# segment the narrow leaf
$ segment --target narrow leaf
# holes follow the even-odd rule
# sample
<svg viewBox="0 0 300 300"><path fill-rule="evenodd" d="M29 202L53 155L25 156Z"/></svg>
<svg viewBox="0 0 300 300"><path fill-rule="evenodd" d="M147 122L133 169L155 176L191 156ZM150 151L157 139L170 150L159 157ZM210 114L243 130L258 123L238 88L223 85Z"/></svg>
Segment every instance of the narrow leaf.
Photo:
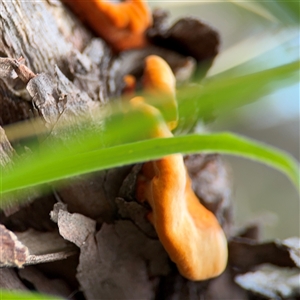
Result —
<svg viewBox="0 0 300 300"><path fill-rule="evenodd" d="M63 299L57 297L39 294L37 293L32 293L17 291L0 290L0 299L11 300L56 300Z"/></svg>
<svg viewBox="0 0 300 300"><path fill-rule="evenodd" d="M225 74L220 77L212 78L202 86L188 86L179 90L177 94L179 109L180 120L178 129L187 131L200 119L208 120L213 116L225 113L249 103L256 101L273 90L299 82L299 60L285 65L246 75L232 78L226 78Z"/></svg>
<svg viewBox="0 0 300 300"><path fill-rule="evenodd" d="M252 12L273 22L277 21L284 25L298 25L300 21L300 2L296 0L283 1L281 0L257 1L259 0L249 1L245 1L227 0L227 1L240 6L247 10Z"/></svg>
<svg viewBox="0 0 300 300"><path fill-rule="evenodd" d="M260 3L252 2L247 2L232 0L228 0L228 2L230 2L256 14L270 21L274 22L278 21L270 11L262 6L261 5Z"/></svg>
<svg viewBox="0 0 300 300"><path fill-rule="evenodd" d="M231 110L257 100L271 91L293 84L299 80L298 72L299 68L299 60L291 63L278 67L242 76L231 78L227 78L226 74L216 77L212 77L202 85L189 85L178 88L177 92L177 96L179 112L179 123L177 132L191 132L195 124L200 120L209 120L219 114L225 113ZM106 123L105 132L97 137L92 136L91 143L87 142L86 138L83 147L87 150L96 146L100 147L99 139L101 138L102 144L109 144L116 141L129 142L140 139L141 131L147 131L153 123L146 115L138 114L129 110L125 113L120 110L120 103L116 100L111 107L111 115L106 115L101 112L99 119ZM40 125L41 120L37 120L8 126L4 128L9 140L13 140L23 138L30 137L34 134L47 133L40 130L45 127ZM147 100L155 104L165 100L162 96L155 99L149 99L149 95L146 94ZM78 140L82 140L82 136L86 137L86 132L82 132L81 135L76 133ZM38 128L39 132L31 129ZM74 146L68 145L69 149ZM70 127L74 125L70 123ZM69 132L73 132L70 128Z"/></svg>
<svg viewBox="0 0 300 300"><path fill-rule="evenodd" d="M260 143L238 136L227 133L220 134L198 135L190 135L170 138L154 139L121 145L65 157L61 157L53 155L51 158L40 155L37 160L35 156L19 167L17 166L11 173L3 175L1 191L3 193L27 187L71 177L77 175L124 165L143 162L160 158L164 156L176 153L190 154L199 152L206 153L215 153L215 152L239 156L257 161L268 165L286 174L297 187L299 178L298 164L289 155Z"/></svg>

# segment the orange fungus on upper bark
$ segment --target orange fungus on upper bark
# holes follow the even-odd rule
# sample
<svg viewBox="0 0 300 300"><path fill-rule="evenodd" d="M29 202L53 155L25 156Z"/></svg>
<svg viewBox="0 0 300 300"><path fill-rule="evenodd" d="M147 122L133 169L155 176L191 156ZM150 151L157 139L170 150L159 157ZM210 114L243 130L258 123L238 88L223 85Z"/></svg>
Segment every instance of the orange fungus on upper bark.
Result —
<svg viewBox="0 0 300 300"><path fill-rule="evenodd" d="M145 32L152 24L152 17L151 12L146 2L142 0L127 0L123 2L113 3L102 0L62 0L76 13L101 37L117 52L135 48L143 48L147 43Z"/></svg>

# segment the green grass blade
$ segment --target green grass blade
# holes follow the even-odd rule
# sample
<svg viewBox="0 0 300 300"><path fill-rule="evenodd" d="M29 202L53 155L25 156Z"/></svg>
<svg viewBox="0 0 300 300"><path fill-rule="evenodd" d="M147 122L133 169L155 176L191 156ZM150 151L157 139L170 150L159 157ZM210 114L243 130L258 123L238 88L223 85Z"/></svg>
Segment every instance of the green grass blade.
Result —
<svg viewBox="0 0 300 300"><path fill-rule="evenodd" d="M258 0L249 2L245 1L227 0L232 3L240 6L264 18L273 22L279 22L284 25L298 25L300 22L300 2L296 0L286 1L279 0L259 1Z"/></svg>
<svg viewBox="0 0 300 300"><path fill-rule="evenodd" d="M228 2L230 2L249 11L262 17L270 21L274 22L278 21L272 13L267 9L263 7L260 3L256 2L248 2L232 0L228 0Z"/></svg>
<svg viewBox="0 0 300 300"><path fill-rule="evenodd" d="M27 144L34 152L32 158L22 162L16 162L16 167L12 173L2 174L0 182L2 193L57 180L80 174L122 165L153 159L176 152L189 153L205 151L220 152L248 157L264 162L285 172L297 185L295 167L292 173L292 163L277 156L266 154L262 160L253 147L254 152L248 151L247 155L232 149L240 149L232 143L231 151L222 148L227 139L221 140L209 150L210 140L216 135L211 135L208 141L200 141L206 136L195 136L196 145L190 144L194 136L181 137L172 139L167 141L165 148L159 148L163 141L147 141L136 143L131 142L144 139L151 132L151 128L163 120L157 116L152 117L133 111L125 113L117 109L112 109L112 115L106 118L104 130L84 131L76 135L77 139L72 136L64 147L55 146L58 142L52 139L40 147L38 152L34 148ZM255 100L268 90L270 83L277 83L275 89L284 84L294 82L296 77L291 76L298 72L299 61L283 66L235 78L217 78L208 82L202 87L189 87L181 89L178 94L180 118L179 127L191 128L194 123L200 118L207 118L216 111L223 112ZM177 145L176 151L171 148L173 142ZM86 152L100 148L103 149L87 154ZM180 142L185 147L191 148L180 148ZM122 146L112 147L119 144L126 144ZM156 154L155 149L161 151ZM136 155L136 151L143 152ZM133 153L133 158L128 154ZM80 153L84 156L75 155ZM111 148L101 148L109 146ZM92 159L88 159L90 154Z"/></svg>
<svg viewBox="0 0 300 300"><path fill-rule="evenodd" d="M282 24L287 25L299 25L300 21L300 2L296 0L285 1L279 0L273 0L271 1L261 1L261 5L263 6L279 20Z"/></svg>
<svg viewBox="0 0 300 300"><path fill-rule="evenodd" d="M218 76L204 83L203 86L189 86L179 89L177 95L180 119L178 129L188 131L190 127L194 125L199 119L209 119L217 115L226 113L234 109L258 100L263 96L279 88L299 82L299 60L285 65L246 75L232 78L227 78L226 74Z"/></svg>
<svg viewBox="0 0 300 300"><path fill-rule="evenodd" d="M209 120L216 115L225 113L231 110L257 100L269 92L294 83L299 81L299 60L285 65L254 73L242 76L231 78L225 74L212 78L201 86L197 85L189 85L178 88L177 95L179 114L179 118L178 132L189 132L199 120ZM84 137L83 151L97 147L101 147L101 144L108 144L118 142L123 143L141 139L139 131L142 127L144 131L149 130L154 121L145 115L137 114L133 111L128 110L126 113L120 110L120 103L116 100L111 106L111 110L109 115L99 116L105 123L109 120L105 128L105 132L97 138L93 135L88 143L86 137L86 132L83 131L81 135L75 131L79 141ZM10 126L4 128L10 140L31 137L33 132L32 126L22 123ZM147 99L155 104L165 100L164 97L152 99L148 95ZM44 126L38 124L42 121L36 121L36 127L41 128ZM68 141L72 144L72 138ZM70 127L74 126L70 123ZM68 132L72 132L71 128ZM73 147L71 144L69 148Z"/></svg>
<svg viewBox="0 0 300 300"><path fill-rule="evenodd" d="M205 153L221 153L240 156L266 164L286 174L297 187L299 183L299 176L298 165L289 155L260 143L228 133L222 133L220 134L198 135L190 135L170 138L154 139L121 145L65 157L53 156L51 158L43 156L38 157L34 157L19 167L17 165L13 172L4 175L2 179L2 193L4 193L18 189L71 177L77 175L124 165L142 162L157 159L170 154L177 153L187 154L200 152Z"/></svg>
<svg viewBox="0 0 300 300"><path fill-rule="evenodd" d="M7 300L56 300L63 299L53 296L44 295L37 293L33 293L17 291L0 290L0 299Z"/></svg>

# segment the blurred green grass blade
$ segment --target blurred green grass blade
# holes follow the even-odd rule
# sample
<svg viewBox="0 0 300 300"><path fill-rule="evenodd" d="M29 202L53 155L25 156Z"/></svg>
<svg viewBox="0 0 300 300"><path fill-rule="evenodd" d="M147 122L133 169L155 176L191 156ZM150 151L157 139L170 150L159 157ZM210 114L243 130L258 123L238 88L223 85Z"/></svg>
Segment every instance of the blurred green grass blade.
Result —
<svg viewBox="0 0 300 300"><path fill-rule="evenodd" d="M58 300L63 298L60 298L53 296L44 295L36 293L32 293L17 291L0 290L0 299L3 300Z"/></svg>
<svg viewBox="0 0 300 300"><path fill-rule="evenodd" d="M254 160L259 162L264 163L285 173L296 186L298 186L298 165L289 155L260 143L228 133L223 133L219 134L199 135L191 135L169 138L148 140L116 146L84 153L62 157L56 155L51 157L45 156L34 157L22 165L16 166L13 172L3 175L1 189L2 193L57 180L91 172L120 166L128 164L138 163L150 160L157 159L170 154L177 153L187 154L200 152L209 153L222 153L239 156Z"/></svg>
<svg viewBox="0 0 300 300"><path fill-rule="evenodd" d="M148 159L153 159L176 152L189 153L205 151L226 153L248 157L264 162L283 171L296 183L295 164L291 163L279 156L270 155L260 156L263 152L255 152L257 149L252 148L253 152L236 152L232 149L240 149L232 142L231 152L222 148L226 140L220 139L212 148L208 148L214 135L207 141L200 142L206 136L194 136L196 145L192 145L193 136L181 137L166 140L170 145L160 146L163 140L154 140L135 143L130 143L148 137L152 127L163 120L158 116L150 116L139 111L126 111L113 108L111 116L105 116L105 125L102 131L94 128L91 132L84 130L70 136L67 143L59 143L55 138L45 142L39 147L39 151L34 150L32 158L22 162L16 162L16 167L11 174L2 174L1 191L5 192L54 181L72 176L131 163L142 162ZM214 77L202 86L197 85L180 88L178 92L179 112L180 118L179 127L191 127L200 119L210 118L215 112L222 113L256 100L269 91L298 81L299 60L283 66L235 78L227 78L223 76ZM171 145L179 139L174 151ZM180 148L179 140L183 143L184 148ZM159 102L164 99L152 99ZM67 129L67 132L72 132L72 129ZM101 148L92 152L85 152ZM156 154L155 149L161 151Z"/></svg>
<svg viewBox="0 0 300 300"><path fill-rule="evenodd" d="M226 72L218 76L214 77L209 81L205 82L202 86L197 85L184 87L178 90L177 95L180 119L178 128L182 131L182 128L187 129L200 119L209 120L215 115L222 114L249 103L256 101L270 92L283 87L299 82L299 60L285 65L246 75L237 77L226 78Z"/></svg>
<svg viewBox="0 0 300 300"><path fill-rule="evenodd" d="M293 40L295 40L295 58L299 51L299 47L296 41L298 40L299 34L299 29L296 27L285 27L280 29L272 27L237 42L221 52L215 59L213 65L208 71L206 77L212 77L224 72L227 78L230 73L235 74L235 78L239 74L253 73L253 66L257 69L261 70L266 69L268 65L272 64L273 67L284 64L284 61L290 56L291 58L294 54L290 52L290 45ZM279 48L283 50L289 49L289 55L285 55L285 57L277 56ZM262 64L261 57L264 56L270 58ZM276 60L272 59L273 56ZM290 59L292 62L294 59Z"/></svg>
<svg viewBox="0 0 300 300"><path fill-rule="evenodd" d="M298 25L300 21L300 2L297 0L285 1L281 0L277 0L261 1L257 0L251 1L245 1L227 0L227 1L239 6L268 20L272 22L276 21L284 25Z"/></svg>
<svg viewBox="0 0 300 300"><path fill-rule="evenodd" d="M51 130L46 128L40 131L40 136L36 136L36 132L31 131L32 126L26 121L4 127L8 139L13 142L25 139L25 146L31 149L37 149L42 148L37 152L43 152L47 155L52 156L55 151L59 152L59 157L63 157L79 153L114 145L131 142L144 139L150 136L152 129L159 123L164 121L161 115L150 115L141 111L128 108L126 112L120 111L116 104L110 116L106 116L102 119L103 123L101 127L92 120L88 120L76 119L76 123L62 126L58 129L54 135L51 135ZM42 120L37 119L30 122L37 126L44 127ZM38 143L34 138L39 137Z"/></svg>
<svg viewBox="0 0 300 300"><path fill-rule="evenodd" d="M227 72L222 73L218 76L212 77L201 85L191 85L179 87L177 91L177 95L179 114L179 123L177 132L190 132L195 124L200 120L210 121L215 116L229 111L255 101L269 92L294 83L299 81L299 60L282 66L242 76L232 78L226 75ZM103 130L98 129L99 134L97 138L93 133L88 140L89 133L83 130L80 132L70 129L73 125L65 130L69 132L76 131L76 137L68 137L69 143L68 148L71 149L82 140L86 141L82 145L82 149L76 151L86 151L106 145L112 145L139 140L144 136L147 136L146 132L151 129L154 123L149 116L134 112L129 109L126 113L120 109L120 103L116 100L112 105L110 115L105 115L102 119L105 124ZM20 133L26 126L22 123L18 125L13 125L9 128L5 129L10 140L18 133L17 138L22 138ZM148 103L150 100L154 105L166 99L157 97L153 99L146 95ZM24 132L23 137L27 137L31 135L31 132ZM85 124L81 125L75 124L75 127L85 127Z"/></svg>
<svg viewBox="0 0 300 300"><path fill-rule="evenodd" d="M299 25L300 21L300 2L297 0L286 1L278 0L272 0L268 1L260 1L261 5L276 17L282 23L286 25Z"/></svg>
<svg viewBox="0 0 300 300"><path fill-rule="evenodd" d="M228 0L228 2L230 2L256 14L268 20L273 22L278 21L274 15L266 8L261 5L262 4L257 2L251 1L253 2L248 1L244 1Z"/></svg>

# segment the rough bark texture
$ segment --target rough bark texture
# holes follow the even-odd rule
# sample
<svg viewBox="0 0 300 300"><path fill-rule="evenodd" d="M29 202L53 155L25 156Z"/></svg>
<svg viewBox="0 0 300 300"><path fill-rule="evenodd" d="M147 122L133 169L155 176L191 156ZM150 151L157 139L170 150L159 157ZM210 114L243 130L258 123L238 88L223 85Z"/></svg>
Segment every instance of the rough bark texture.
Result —
<svg viewBox="0 0 300 300"><path fill-rule="evenodd" d="M155 230L145 217L149 208L137 203L134 196L135 182L140 166L128 166L96 173L89 177L80 177L62 188L53 188L50 194L41 196L38 191L31 191L26 204L3 208L0 214L1 253L0 288L22 290L33 290L72 299L251 299L263 297L282 298L299 297L300 292L294 280L299 272L299 240L289 240L282 242L258 244L257 228L251 228L236 238L232 226L232 206L227 169L219 155L194 155L185 158L185 162L193 182L194 189L201 202L216 215L228 237L230 258L226 271L218 278L203 282L191 282L181 276L158 240ZM214 30L197 20L187 18L170 27L165 24L166 14L156 10L154 17L155 22L148 34L153 44L146 49L125 52L119 56L113 55L108 45L99 38L95 38L59 1L25 1L17 0L0 2L0 127L0 161L1 173L13 167L13 159L21 159L28 151L26 144L15 139L11 146L9 141L13 134L6 125L40 116L39 132L48 131L48 141L58 136L67 147L69 137L81 128L61 131L65 124L74 123L81 117L92 119L94 110L105 110L110 100L121 95L123 86L122 77L127 73L141 76L143 58L150 54L159 54L171 65L179 83L190 78L197 64L205 63L207 68L216 54L218 46L218 35ZM278 288L278 278L284 278L287 282L283 289ZM275 279L268 284L260 284L266 276L271 276ZM103 129L103 123L95 121L96 128ZM193 44L201 43L200 49L193 49ZM259 267L265 263L273 264L268 268ZM186 35L187 28L195 36ZM288 266L290 270L281 269Z"/></svg>

